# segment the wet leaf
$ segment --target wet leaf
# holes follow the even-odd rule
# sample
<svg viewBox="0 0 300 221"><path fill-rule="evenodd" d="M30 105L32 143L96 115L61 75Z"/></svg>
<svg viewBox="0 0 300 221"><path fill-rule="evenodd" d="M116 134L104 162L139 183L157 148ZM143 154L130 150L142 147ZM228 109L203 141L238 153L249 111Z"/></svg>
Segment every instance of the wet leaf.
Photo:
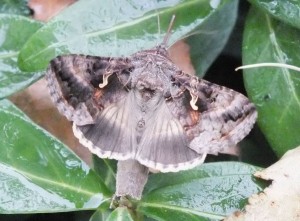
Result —
<svg viewBox="0 0 300 221"><path fill-rule="evenodd" d="M119 207L113 211L106 220L107 221L133 221L133 220L127 208L125 207Z"/></svg>
<svg viewBox="0 0 300 221"><path fill-rule="evenodd" d="M250 2L259 8L278 19L282 21L295 27L300 28L300 1L296 0L284 0L286 1L278 0L271 0L273 1L267 0L249 0Z"/></svg>
<svg viewBox="0 0 300 221"><path fill-rule="evenodd" d="M186 39L186 41L190 46L190 50L192 62L196 70L196 74L200 77L203 77L206 71L210 66L221 51L225 45L227 41L235 23L237 15L238 1L232 0L234 1L221 1L225 4L220 5L217 10L213 12L211 16L206 19L200 26L193 31L195 33L199 32L199 34L193 35ZM210 1L210 4L214 4L214 1Z"/></svg>
<svg viewBox="0 0 300 221"><path fill-rule="evenodd" d="M30 14L30 11L28 7L27 6L27 0L1 0L0 5L0 13L13 14L15 14L27 16Z"/></svg>
<svg viewBox="0 0 300 221"><path fill-rule="evenodd" d="M5 99L4 99L0 101L0 107L3 111L10 112L12 114L14 114L28 120L30 120L25 114L10 101Z"/></svg>
<svg viewBox="0 0 300 221"><path fill-rule="evenodd" d="M115 193L116 177L117 166L117 162L116 160L102 159L95 155L93 155L93 166L95 171L101 178L107 187L110 189L112 195L113 194Z"/></svg>
<svg viewBox="0 0 300 221"><path fill-rule="evenodd" d="M246 211L244 212L236 213L227 218L226 221L249 221L258 220L265 221L284 220L295 221L299 220L300 210L299 204L300 200L300 174L298 170L300 166L300 147L299 147L289 151L276 163L264 170L256 172L254 176L267 180L272 180L272 184L261 193L250 197L249 200L249 205L246 206Z"/></svg>
<svg viewBox="0 0 300 221"><path fill-rule="evenodd" d="M286 151L300 144L300 138L299 134L300 128L300 120L299 116L300 108L300 74L298 72L283 68L268 68L245 69L244 74L245 85L249 96L256 106L258 111L258 124L275 152L279 156L283 155ZM300 31L274 19L253 7L247 19L244 35L243 48L243 64L251 64L267 62L286 63L300 67Z"/></svg>
<svg viewBox="0 0 300 221"><path fill-rule="evenodd" d="M192 0L176 0L158 1L138 0L130 1L126 0L120 1L103 1L101 5L98 0L84 0L74 4L57 16L31 37L22 50L19 56L19 64L22 69L28 71L41 71L46 68L50 60L58 55L71 53L107 56L127 56L139 50L151 48L162 42L163 37L164 37L172 15L176 14L176 19L170 40L170 44L186 36L193 34L198 34L186 40L189 44L197 44L196 46L191 45L191 53L200 75L205 71L224 45L235 20L237 0L231 0L212 1ZM160 20L160 27L158 27L158 13ZM197 56L204 55L201 59ZM190 16L185 16L187 12Z"/></svg>
<svg viewBox="0 0 300 221"><path fill-rule="evenodd" d="M112 211L113 210L109 209L110 203L110 201L108 201L104 203L98 208L97 209L90 218L89 221L106 221L109 215L110 215Z"/></svg>
<svg viewBox="0 0 300 221"><path fill-rule="evenodd" d="M1 101L0 105L0 147L0 213L26 213L49 212L66 211L88 209L95 209L107 198L109 192L99 177L82 161L67 148L45 131L33 123L18 110L6 101Z"/></svg>
<svg viewBox="0 0 300 221"><path fill-rule="evenodd" d="M23 45L33 33L37 31L42 25L41 23L35 21L22 16L14 15L10 15L0 14L0 99L5 97L27 86L38 79L41 75L41 73L32 73L34 72L26 73L21 71L17 66L17 59L19 52Z"/></svg>
<svg viewBox="0 0 300 221"><path fill-rule="evenodd" d="M138 211L152 218L159 220L187 220L191 221L210 220L219 220L231 213L239 208L243 208L249 196L260 191L261 189L260 183L251 176L259 168L245 164L236 162L222 162L220 163L207 163L190 170L176 173L160 174L151 175L146 187L143 198L138 207Z"/></svg>

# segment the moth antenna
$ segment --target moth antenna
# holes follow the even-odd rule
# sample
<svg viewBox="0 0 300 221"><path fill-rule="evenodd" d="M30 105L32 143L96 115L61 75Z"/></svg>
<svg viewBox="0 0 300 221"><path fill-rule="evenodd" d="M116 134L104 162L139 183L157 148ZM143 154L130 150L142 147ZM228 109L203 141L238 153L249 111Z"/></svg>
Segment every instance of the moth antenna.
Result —
<svg viewBox="0 0 300 221"><path fill-rule="evenodd" d="M158 38L161 34L161 30L160 23L160 17L158 12L157 16L157 20L158 30Z"/></svg>
<svg viewBox="0 0 300 221"><path fill-rule="evenodd" d="M168 46L167 45L167 44L171 35L171 30L174 24L175 19L175 15L173 15L170 22L167 32L163 40L162 45Z"/></svg>

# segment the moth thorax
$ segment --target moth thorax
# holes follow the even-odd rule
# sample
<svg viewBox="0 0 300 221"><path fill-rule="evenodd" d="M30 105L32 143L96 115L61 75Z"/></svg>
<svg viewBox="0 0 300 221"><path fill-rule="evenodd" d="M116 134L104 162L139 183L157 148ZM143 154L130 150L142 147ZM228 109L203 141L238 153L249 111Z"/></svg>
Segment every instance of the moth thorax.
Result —
<svg viewBox="0 0 300 221"><path fill-rule="evenodd" d="M152 90L160 89L161 90L164 86L163 79L162 81L161 76L153 71L149 70L143 70L143 71L138 74L137 74L134 76L132 76L132 81L131 79L132 85L132 86L137 88L138 90L142 90L145 88Z"/></svg>
<svg viewBox="0 0 300 221"><path fill-rule="evenodd" d="M141 79L137 81L133 88L136 98L136 100L139 105L142 109L149 109L147 108L149 105L151 106L155 105L154 106L158 103L162 96L162 89L161 85L154 85L152 81L148 79L148 81L146 80Z"/></svg>

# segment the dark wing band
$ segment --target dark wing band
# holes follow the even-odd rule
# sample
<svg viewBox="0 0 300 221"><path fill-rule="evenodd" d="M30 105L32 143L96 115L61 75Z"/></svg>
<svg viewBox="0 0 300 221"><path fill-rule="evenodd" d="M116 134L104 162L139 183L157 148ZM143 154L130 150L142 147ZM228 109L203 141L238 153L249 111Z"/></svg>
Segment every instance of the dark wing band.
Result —
<svg viewBox="0 0 300 221"><path fill-rule="evenodd" d="M199 153L204 153L215 154L235 145L245 137L251 130L257 118L257 113L254 105L243 95L235 91L186 74L177 75L177 81L181 83L186 89L181 95L171 103L169 102L170 109L173 113L180 121L185 130L190 142L189 147ZM195 105L197 106L198 110L193 109L190 104L191 99L196 96L197 98Z"/></svg>
<svg viewBox="0 0 300 221"><path fill-rule="evenodd" d="M129 77L129 73L132 69L129 59L117 59L102 57L78 55L67 55L65 56L59 56L52 60L46 74L46 78L51 97L61 114L65 115L68 119L78 125L92 124L100 111L111 103L121 99L126 93L124 87ZM99 84L105 84L107 80L110 81L108 85L102 88L99 87Z"/></svg>

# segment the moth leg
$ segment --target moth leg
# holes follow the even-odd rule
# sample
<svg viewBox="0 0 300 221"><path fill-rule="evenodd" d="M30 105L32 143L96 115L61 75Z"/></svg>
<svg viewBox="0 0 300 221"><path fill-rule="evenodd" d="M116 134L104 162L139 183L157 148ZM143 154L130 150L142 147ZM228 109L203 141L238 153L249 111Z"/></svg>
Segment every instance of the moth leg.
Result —
<svg viewBox="0 0 300 221"><path fill-rule="evenodd" d="M193 109L193 110L197 111L198 109L198 105L197 107L196 103L198 99L198 96L197 95L193 95L195 94L190 91L190 94L192 98L190 101L190 104Z"/></svg>

